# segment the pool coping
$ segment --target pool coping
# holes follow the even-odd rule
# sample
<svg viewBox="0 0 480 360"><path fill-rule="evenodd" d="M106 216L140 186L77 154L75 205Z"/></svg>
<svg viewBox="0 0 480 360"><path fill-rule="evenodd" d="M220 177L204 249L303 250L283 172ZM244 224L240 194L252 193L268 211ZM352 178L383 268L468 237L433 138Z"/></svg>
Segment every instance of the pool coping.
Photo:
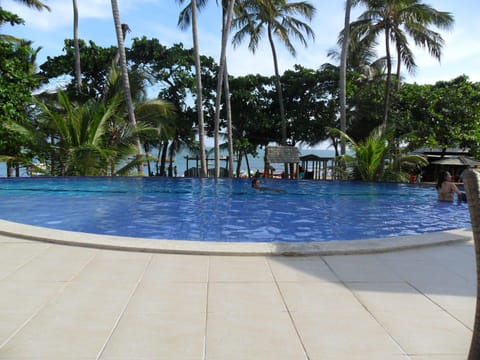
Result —
<svg viewBox="0 0 480 360"><path fill-rule="evenodd" d="M7 221L0 219L0 234L17 238L66 245L127 251L163 253L211 255L292 255L340 255L374 253L416 248L467 241L472 240L472 234L470 229L457 229L413 235L362 240L344 240L289 243L285 242L223 242L151 239L105 235L60 230L28 225Z"/></svg>

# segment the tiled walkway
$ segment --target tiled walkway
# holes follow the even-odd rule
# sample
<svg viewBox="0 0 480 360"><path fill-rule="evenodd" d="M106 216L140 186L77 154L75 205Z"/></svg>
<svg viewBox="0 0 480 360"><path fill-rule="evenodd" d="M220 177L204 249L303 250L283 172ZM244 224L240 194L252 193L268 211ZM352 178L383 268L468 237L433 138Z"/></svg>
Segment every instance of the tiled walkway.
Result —
<svg viewBox="0 0 480 360"><path fill-rule="evenodd" d="M325 360L406 360L464 360L468 352L474 315L476 278L473 242L369 255L317 256L305 257L182 255L127 252L56 245L0 236L0 359L67 360L105 359L112 360L202 359L215 360L296 360L300 359Z"/></svg>

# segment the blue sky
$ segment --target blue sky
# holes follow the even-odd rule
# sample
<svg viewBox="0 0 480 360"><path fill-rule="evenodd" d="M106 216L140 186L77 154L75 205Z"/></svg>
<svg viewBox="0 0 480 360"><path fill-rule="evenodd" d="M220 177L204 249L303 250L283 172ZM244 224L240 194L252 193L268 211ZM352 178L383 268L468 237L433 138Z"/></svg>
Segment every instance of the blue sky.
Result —
<svg viewBox="0 0 480 360"><path fill-rule="evenodd" d="M467 74L472 81L480 81L480 48L477 44L480 33L480 3L476 0L433 0L424 2L439 10L451 12L455 18L454 30L442 32L445 42L441 63L430 57L424 49L414 50L418 67L415 76L405 75L408 82L433 83L440 80L450 80L462 74ZM48 56L62 55L63 39L72 37L72 2L68 0L43 0L53 10L49 13L33 11L12 0L2 0L1 4L3 8L18 14L27 21L24 26L11 27L7 24L2 28L2 32L33 40L35 47L41 46L42 50L38 58L38 63L42 63ZM144 36L158 38L161 43L168 46L181 41L185 47L192 47L191 31L182 31L177 26L177 20L181 7L176 0L118 0L122 22L128 24L132 31L128 36L126 43L130 47L132 38ZM337 36L343 25L344 0L311 1L311 2L317 7L317 13L311 25L315 32L315 40L310 42L307 49L300 44L296 45L298 53L296 58L292 57L279 43L278 47L280 72L293 68L294 63L311 68L317 68L325 62L332 62L327 57L328 50L335 46ZM116 38L112 19L111 2L107 0L78 0L80 17L79 36L85 40L93 40L97 45L106 46L116 45ZM246 43L235 49L231 48L227 52L229 72L234 75L255 74L273 75L273 66L267 38L254 55L248 51ZM200 45L201 53L211 56L218 61L220 44L220 10L214 1L210 1L208 6L200 13L199 24ZM352 20L360 13L357 9L352 16Z"/></svg>

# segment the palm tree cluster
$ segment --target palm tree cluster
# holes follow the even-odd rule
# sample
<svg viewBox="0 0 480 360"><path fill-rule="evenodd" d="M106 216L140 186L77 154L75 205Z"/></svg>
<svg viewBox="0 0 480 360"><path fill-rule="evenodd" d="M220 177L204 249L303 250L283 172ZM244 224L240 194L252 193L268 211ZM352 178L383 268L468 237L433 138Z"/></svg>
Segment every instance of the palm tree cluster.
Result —
<svg viewBox="0 0 480 360"><path fill-rule="evenodd" d="M448 29L453 23L453 17L449 13L438 11L418 0L346 0L345 5L345 25L338 42L342 45L339 76L340 130L346 135L359 107L347 104L347 71L361 73L370 65L380 35L384 35L385 56L374 63L380 65L384 82L384 100L382 132L396 125L387 121L391 110L392 83L400 86L400 67L404 64L408 71L414 71L416 64L408 41L412 39L415 45L427 48L431 55L440 59L443 40L440 34L430 28ZM250 51L255 52L263 38L267 38L272 54L275 78L275 88L278 98L277 104L281 127L281 138L279 143L283 145L293 145L287 129L290 118L285 108L284 90L278 66L277 43L281 43L294 57L296 53L294 40L307 47L309 39L314 39L314 34L310 24L316 12L315 6L306 1L272 0L226 0L221 3L222 10L222 39L215 100L215 117L213 135L215 143L215 176L219 176L219 144L221 111L227 116L226 128L229 147L229 159L233 159L233 134L235 130L232 124L226 48L229 34L233 32L232 43L237 48L247 38ZM111 103L105 104L105 94L112 91L107 84L103 97L94 100L103 104L97 111L105 111L107 120L95 122L104 126L120 118L128 119L128 123L134 133L138 133L136 115L140 112L139 101L130 89L132 70L128 68L124 43L128 25L121 23L117 0L112 0L111 5L117 37L118 51L112 70L117 67L122 79L121 94L125 99L112 101L119 96L110 94ZM179 25L185 29L191 25L194 49L196 101L199 150L201 161L200 176L207 176L204 112L205 104L197 24L199 13L207 4L206 0L193 0L186 4L179 16ZM60 108L64 113L79 112L78 119L82 118L82 107L93 106L92 101L79 102L80 97L85 99L83 92L78 31L78 15L77 0L72 0L74 17L75 77L78 99L70 99L64 94L59 96L53 105L38 106L53 119L53 113ZM174 133L175 124L165 114L166 104L162 103L155 107L161 114L157 120L149 124L143 123L138 128L149 127L164 135ZM137 172L142 172L141 159L146 159L142 152L150 153L151 147L167 146L167 139L147 141L148 136L141 141L139 134L131 146L136 147ZM350 9L361 5L365 10L356 21L350 23ZM43 3L31 0L22 2L38 9L48 9ZM97 149L97 165L106 161L109 157ZM395 79L392 72L393 57L392 46L396 52L397 69ZM94 139L105 138L106 130L100 129L103 134L86 141L91 147ZM345 154L346 136L339 136L342 146L341 153ZM117 173L110 164L108 173ZM115 115L110 117L111 107L115 109ZM58 131L63 137L68 138L64 132ZM68 101L72 106L66 108ZM84 159L75 155L75 159ZM76 167L66 166L70 170ZM62 143L69 143L63 138ZM225 99L222 104L222 93ZM59 126L59 122L51 121ZM229 167L232 173L232 163Z"/></svg>

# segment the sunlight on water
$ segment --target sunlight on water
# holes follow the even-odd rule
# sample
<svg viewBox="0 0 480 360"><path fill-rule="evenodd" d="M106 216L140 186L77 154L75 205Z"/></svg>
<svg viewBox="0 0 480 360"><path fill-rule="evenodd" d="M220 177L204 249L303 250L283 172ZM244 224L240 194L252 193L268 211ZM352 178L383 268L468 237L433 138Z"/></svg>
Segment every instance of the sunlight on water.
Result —
<svg viewBox="0 0 480 360"><path fill-rule="evenodd" d="M0 179L0 218L16 222L59 229L103 234L163 239L244 242L350 240L415 234L459 228L470 228L468 206L463 203L438 203L433 185L344 182L331 182L284 180L262 180L264 185L284 192L252 190L249 179L146 178L36 178Z"/></svg>

